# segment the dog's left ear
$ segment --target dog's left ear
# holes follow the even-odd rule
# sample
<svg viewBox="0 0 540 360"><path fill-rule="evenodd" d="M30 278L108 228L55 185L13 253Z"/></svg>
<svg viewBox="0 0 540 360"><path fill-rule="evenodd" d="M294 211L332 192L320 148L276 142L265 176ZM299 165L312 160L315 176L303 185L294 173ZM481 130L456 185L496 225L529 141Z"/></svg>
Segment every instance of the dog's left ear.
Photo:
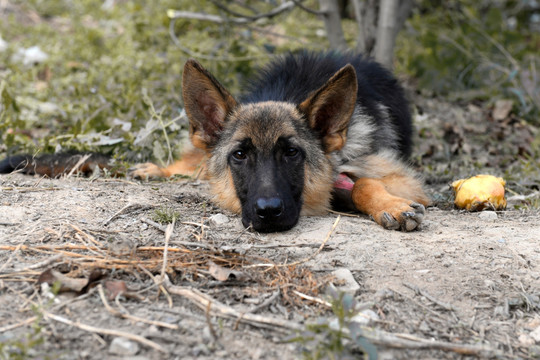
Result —
<svg viewBox="0 0 540 360"><path fill-rule="evenodd" d="M308 98L299 105L299 110L306 115L309 126L320 134L323 144L325 152L329 153L340 149L345 145L348 126L349 122L354 110L357 98L357 81L355 69L352 65L348 64L342 68L327 81L321 88L310 94Z"/></svg>
<svg viewBox="0 0 540 360"><path fill-rule="evenodd" d="M194 146L207 151L213 147L218 139L223 128L227 117L237 105L236 101L224 87L205 69L196 60L188 60L184 66L182 91L186 111L190 124L190 139Z"/></svg>

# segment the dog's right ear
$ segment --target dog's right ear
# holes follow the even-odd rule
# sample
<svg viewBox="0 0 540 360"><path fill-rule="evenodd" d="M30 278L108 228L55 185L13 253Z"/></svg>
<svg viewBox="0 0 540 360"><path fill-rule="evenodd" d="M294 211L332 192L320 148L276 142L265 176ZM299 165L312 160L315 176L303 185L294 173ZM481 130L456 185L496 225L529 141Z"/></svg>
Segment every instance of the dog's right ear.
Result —
<svg viewBox="0 0 540 360"><path fill-rule="evenodd" d="M190 127L190 137L192 142L195 147L205 150L210 149L215 144L224 125L226 117L237 105L236 101L224 87L205 69L196 61L191 59L187 61L184 67L182 91L186 113L189 119Z"/></svg>

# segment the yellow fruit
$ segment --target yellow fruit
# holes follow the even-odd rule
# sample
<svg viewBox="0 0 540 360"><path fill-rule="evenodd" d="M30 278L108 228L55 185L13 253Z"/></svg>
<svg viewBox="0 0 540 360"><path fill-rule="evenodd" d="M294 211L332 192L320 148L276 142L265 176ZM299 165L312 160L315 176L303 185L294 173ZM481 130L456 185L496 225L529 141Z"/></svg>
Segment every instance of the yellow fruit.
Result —
<svg viewBox="0 0 540 360"><path fill-rule="evenodd" d="M484 209L498 210L502 210L506 208L505 190L504 187L506 183L503 178L496 177L491 175L479 175L466 179L455 180L451 185L455 193L455 199L454 203L456 207L470 211L480 211Z"/></svg>

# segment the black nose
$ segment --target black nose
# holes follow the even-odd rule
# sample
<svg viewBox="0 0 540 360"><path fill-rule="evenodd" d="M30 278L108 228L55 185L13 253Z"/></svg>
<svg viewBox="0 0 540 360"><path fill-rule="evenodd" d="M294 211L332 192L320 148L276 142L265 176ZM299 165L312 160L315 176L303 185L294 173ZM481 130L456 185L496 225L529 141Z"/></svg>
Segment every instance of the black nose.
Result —
<svg viewBox="0 0 540 360"><path fill-rule="evenodd" d="M270 198L258 198L254 206L255 208L255 212L259 218L264 219L269 219L276 218L282 215L284 206L283 201L279 198L274 197Z"/></svg>

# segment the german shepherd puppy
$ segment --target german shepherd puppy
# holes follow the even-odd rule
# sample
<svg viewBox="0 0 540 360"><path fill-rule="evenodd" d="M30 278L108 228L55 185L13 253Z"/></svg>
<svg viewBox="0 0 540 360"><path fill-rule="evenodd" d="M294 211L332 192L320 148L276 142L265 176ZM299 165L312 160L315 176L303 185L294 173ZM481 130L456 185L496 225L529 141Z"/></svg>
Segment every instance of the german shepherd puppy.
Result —
<svg viewBox="0 0 540 360"><path fill-rule="evenodd" d="M237 100L206 70L193 59L185 64L183 76L183 96L190 127L190 137L193 149L184 154L182 159L165 168L150 164L139 165L132 174L139 177L167 176L193 171L201 162L206 161L206 172L218 205L242 215L242 224L260 232L287 231L297 223L300 215L323 214L329 209L331 201L340 208L352 208L368 215L385 228L409 231L417 229L423 218L429 200L406 161L411 152L412 123L404 92L390 72L374 62L352 54L302 52L296 55L291 54L274 61L260 71L247 86L244 95Z"/></svg>

